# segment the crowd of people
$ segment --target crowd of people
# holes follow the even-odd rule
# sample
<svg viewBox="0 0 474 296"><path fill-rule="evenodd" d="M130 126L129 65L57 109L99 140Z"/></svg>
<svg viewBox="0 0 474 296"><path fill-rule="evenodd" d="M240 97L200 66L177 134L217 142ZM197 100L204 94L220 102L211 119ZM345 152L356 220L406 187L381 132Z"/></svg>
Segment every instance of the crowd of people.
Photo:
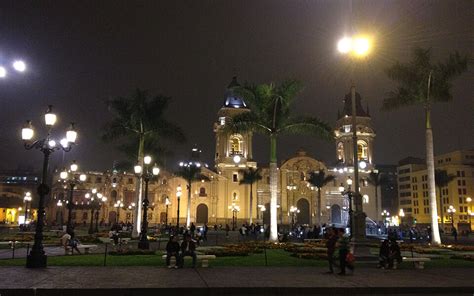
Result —
<svg viewBox="0 0 474 296"><path fill-rule="evenodd" d="M340 270L338 275L346 275L346 268L353 272L354 270L354 258L353 254L350 249L350 239L345 233L344 228L339 228L327 227L325 234L326 240L327 254L329 269L327 273L331 274L334 273L334 267L337 266Z"/></svg>

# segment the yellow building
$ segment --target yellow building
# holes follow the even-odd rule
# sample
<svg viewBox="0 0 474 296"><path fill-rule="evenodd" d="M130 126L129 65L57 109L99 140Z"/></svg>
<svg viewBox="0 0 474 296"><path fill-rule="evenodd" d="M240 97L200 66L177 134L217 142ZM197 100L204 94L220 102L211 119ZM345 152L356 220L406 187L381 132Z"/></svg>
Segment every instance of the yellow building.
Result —
<svg viewBox="0 0 474 296"><path fill-rule="evenodd" d="M453 221L455 226L465 225L474 222L470 214L474 212L472 199L474 196L474 149L468 150L460 150L441 155L435 156L435 169L444 170L455 178L445 187L436 189L439 223L444 222L445 230L449 230ZM424 160L415 158L408 158L400 161L398 169L399 209L403 209L406 216L405 221L408 223L415 222L419 224L431 224L426 165ZM451 207L456 211L451 214L448 210ZM441 208L443 212L441 216Z"/></svg>
<svg viewBox="0 0 474 296"><path fill-rule="evenodd" d="M245 102L232 92L232 88L239 85L235 77L225 92L223 107L218 111L214 128L216 145L214 157L215 161L213 170L204 166L201 171L208 179L194 182L191 187L191 222L201 225L205 223L214 224L230 224L235 213L238 225L249 221L251 211L253 223L268 223L270 195L269 188L269 168L257 164L253 157L251 133L229 133L224 129L226 122L236 115L250 111ZM341 183L345 185L348 178L352 176L352 152L349 138L351 133L347 129L346 125L351 116L347 108L351 103L346 95L344 113L340 116L335 127L338 163L330 167L301 150L280 164L280 171L278 188L278 224L291 224L290 208L295 205L299 210L296 219L296 223L312 225L318 223L317 208L321 206L321 223L347 225L348 201L339 190ZM84 195L95 188L108 199L101 206L99 220L108 223L132 221L132 216L137 214L132 203L136 203L135 188L137 179L133 174L121 172L87 172L87 181L77 187L73 197L75 208L73 216L76 223L89 223L91 214L89 200ZM178 208L177 187L182 187L182 193L179 203L179 221L181 226L186 223L187 194L186 181L162 169L157 180L151 182L149 188L149 200L151 205L148 216L150 225L166 222L176 224ZM370 218L376 221L380 219L376 204L374 187L366 182L367 175L373 167L373 141L375 134L370 124L370 115L362 109L360 95L357 94L359 150L359 158L366 165L360 171L364 210ZM60 180L58 171L54 176L53 195L48 212L58 223L66 221L67 190ZM324 169L327 174L335 174L338 179L321 189L321 205L317 205L317 190L307 183L309 172ZM263 179L253 186L253 202L250 206L250 185L239 185L243 169L262 167ZM57 200L61 200L62 207L57 206ZM380 194L378 194L378 205L380 205ZM232 209L239 209L233 213Z"/></svg>

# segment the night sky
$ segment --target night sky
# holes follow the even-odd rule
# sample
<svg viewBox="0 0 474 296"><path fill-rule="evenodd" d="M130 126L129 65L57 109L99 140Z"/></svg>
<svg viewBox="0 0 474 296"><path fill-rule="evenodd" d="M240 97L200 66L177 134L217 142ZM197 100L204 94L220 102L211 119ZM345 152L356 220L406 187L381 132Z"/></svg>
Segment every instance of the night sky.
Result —
<svg viewBox="0 0 474 296"><path fill-rule="evenodd" d="M240 82L277 82L287 78L300 79L306 87L295 103L295 113L317 116L334 126L338 108L342 110L342 98L349 90L351 77L363 98L364 107L368 103L377 134L375 146L375 163L392 164L407 156L424 156L424 134L422 107L411 107L387 113L380 111L383 95L394 87L382 70L397 60L406 61L413 46L433 47L435 57L442 57L452 50L473 54L474 35L473 31L474 1L353 1L352 8L349 1L174 1L1 1L0 6L0 64L8 64L10 60L20 57L26 61L29 68L25 74L12 73L0 82L0 104L1 169L14 169L20 166L41 167L41 153L23 150L20 131L25 119L32 119L37 129L43 125L42 115L48 104L53 104L59 117L59 124L53 135L62 134L70 121L76 122L79 130L79 144L70 153L55 152L53 166L76 159L87 170L111 169L114 160L124 159L122 155L114 150L113 145L103 143L100 138L102 126L110 117L104 101L115 96L127 96L137 87L173 97L168 118L180 124L188 136L188 143L171 148L176 152L167 162L169 168L174 168L177 160L188 157L188 151L195 142L202 147L204 160L213 165L214 145L213 125L218 109L222 106L224 92L233 75L238 75ZM454 82L454 102L435 106L433 116L435 155L457 149L474 147L474 84L472 69ZM352 30L356 32L368 32L375 37L376 46L368 60L352 68L335 50L338 39ZM283 137L278 144L278 156L280 161L293 155L298 148L303 147L314 157L329 163L335 160L335 144L308 137ZM254 158L261 163L268 162L269 146L267 140L257 136L254 141Z"/></svg>

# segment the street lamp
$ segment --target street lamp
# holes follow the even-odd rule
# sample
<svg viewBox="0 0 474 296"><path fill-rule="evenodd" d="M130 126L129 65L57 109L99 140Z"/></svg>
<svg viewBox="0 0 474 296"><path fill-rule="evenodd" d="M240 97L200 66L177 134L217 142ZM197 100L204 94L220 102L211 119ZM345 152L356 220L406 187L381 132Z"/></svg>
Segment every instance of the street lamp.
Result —
<svg viewBox="0 0 474 296"><path fill-rule="evenodd" d="M237 214L240 210L240 206L239 206L234 203L228 207L232 212L233 216L232 217L232 225L233 223L232 231L235 231L236 226Z"/></svg>
<svg viewBox="0 0 474 296"><path fill-rule="evenodd" d="M133 201L128 207L128 210L132 211L131 212L131 220L133 224L133 215L134 209L136 205Z"/></svg>
<svg viewBox="0 0 474 296"><path fill-rule="evenodd" d="M92 188L91 193L85 193L85 198L89 200L88 204L90 204L91 208L91 215L90 224L88 232L90 234L94 234L92 233L98 232L98 216L100 209L101 205L100 201L101 202L104 197L101 193L98 192L96 188ZM94 228L94 212L95 214L96 225Z"/></svg>
<svg viewBox="0 0 474 296"><path fill-rule="evenodd" d="M292 222L292 228L293 230L294 226L296 220L296 217L297 213L300 213L300 211L297 207L293 206L290 207L290 211Z"/></svg>
<svg viewBox="0 0 474 296"><path fill-rule="evenodd" d="M59 222L62 226L63 222L63 216L62 207L63 205L62 200L58 200L57 205L60 215L60 220Z"/></svg>
<svg viewBox="0 0 474 296"><path fill-rule="evenodd" d="M390 218L389 217L390 213L386 210L384 210L381 213L381 217L382 215L384 223L386 230L388 227L388 223Z"/></svg>
<svg viewBox="0 0 474 296"><path fill-rule="evenodd" d="M399 211L400 223L401 225L403 221L403 219L405 216L405 214L403 208L402 207Z"/></svg>
<svg viewBox="0 0 474 296"><path fill-rule="evenodd" d="M171 206L171 203L168 197L167 196L165 200L166 210L165 225L168 226L168 210L170 204Z"/></svg>
<svg viewBox="0 0 474 296"><path fill-rule="evenodd" d="M180 209L180 200L182 193L182 188L179 184L176 190L177 202L177 230L179 233L179 227Z"/></svg>
<svg viewBox="0 0 474 296"><path fill-rule="evenodd" d="M351 87L352 119L352 125L353 157L354 185L354 192L353 192L355 207L355 220L354 235L357 239L361 239L365 238L365 219L366 215L363 213L362 202L362 198L360 194L359 181L359 165L357 143L357 122L356 99L355 83L352 80ZM337 48L340 53L356 58L365 58L370 53L371 47L371 40L365 36L356 36L352 37L345 37L340 40L337 45ZM352 228L351 233L352 235Z"/></svg>
<svg viewBox="0 0 474 296"><path fill-rule="evenodd" d="M19 72L24 72L26 69L26 63L21 60L14 60L11 65L11 68L16 71ZM0 65L0 78L6 78L7 74L8 76L8 71L6 67L2 65Z"/></svg>
<svg viewBox="0 0 474 296"><path fill-rule="evenodd" d="M72 211L74 207L73 198L73 194L75 186L81 182L86 181L87 177L85 174L77 174L78 166L75 160L70 165L69 173L65 168L60 174L60 178L69 185L69 198L67 202L68 213L67 228L67 233L71 234L73 229L72 216Z"/></svg>
<svg viewBox="0 0 474 296"><path fill-rule="evenodd" d="M120 209L124 207L124 205L122 201L121 200L117 200L115 204L114 203L114 208L118 209L117 210L116 221L116 223L119 223L120 219L119 221L120 213Z"/></svg>
<svg viewBox="0 0 474 296"><path fill-rule="evenodd" d="M447 210L448 214L449 213L451 217L451 223L453 229L454 227L454 213L456 212L456 208L455 210L454 206L450 205L448 209Z"/></svg>
<svg viewBox="0 0 474 296"><path fill-rule="evenodd" d="M25 209L25 224L28 224L28 219L27 221L28 215L28 210L29 212L28 205L29 202L31 206L31 204L32 198L31 194L30 192L26 192L24 197ZM31 207L30 205L30 209Z"/></svg>
<svg viewBox="0 0 474 296"><path fill-rule="evenodd" d="M35 149L40 150L43 154L43 162L41 183L38 187L37 191L39 196L37 219L34 242L33 246L27 258L26 266L30 268L35 268L46 267L47 263L47 257L45 254L43 247L43 232L45 212L44 204L46 195L51 191L47 184L48 180L48 170L49 158L52 153L57 150L62 150L66 152L70 151L75 143L77 137L77 133L74 129L74 125L72 124L66 133L66 137L60 141L61 145L57 145L56 140L52 139L51 132L53 127L56 122L57 118L56 114L52 112L52 107L50 104L44 116L45 124L48 129L48 132L45 138L39 140L33 141L34 133L32 122L28 120L22 130L21 134L25 149L28 150Z"/></svg>
<svg viewBox="0 0 474 296"><path fill-rule="evenodd" d="M468 206L469 224L469 232L473 231L472 230L471 223L472 223L471 221L471 217L474 216L474 214L471 209L471 205L472 199L471 197L467 197L466 200L466 201L469 205Z"/></svg>
<svg viewBox="0 0 474 296"><path fill-rule="evenodd" d="M149 167L151 163L152 159L150 156L145 156L143 160L144 166L142 167L138 162L136 166L135 164L134 171L139 179L143 179L145 183L145 194L144 198L142 202L143 210L143 220L141 226L141 231L139 236L140 238L138 245L138 249L149 249L149 243L147 234L148 228L148 220L147 213L149 204L148 195L148 186L150 179L158 175L160 171L156 164L155 164L150 172Z"/></svg>

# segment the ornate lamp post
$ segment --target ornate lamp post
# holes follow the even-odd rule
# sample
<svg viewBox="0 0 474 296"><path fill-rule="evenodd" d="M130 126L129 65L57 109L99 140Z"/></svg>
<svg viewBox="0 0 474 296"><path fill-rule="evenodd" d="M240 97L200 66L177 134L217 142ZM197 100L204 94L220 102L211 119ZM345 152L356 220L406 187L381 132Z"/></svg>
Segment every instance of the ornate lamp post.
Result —
<svg viewBox="0 0 474 296"><path fill-rule="evenodd" d="M353 192L351 191L352 179L348 178L346 182L348 186L347 190L346 191L342 182L339 187L340 188L338 188L342 195L348 199L349 206L348 213L348 227L350 230L350 236L352 239L353 235L353 210L352 206L353 200Z"/></svg>
<svg viewBox="0 0 474 296"><path fill-rule="evenodd" d="M148 228L148 217L147 212L149 204L148 195L148 186L150 179L159 174L160 170L155 163L151 171L149 170L149 166L152 160L150 156L145 156L143 160L144 166L143 168L140 164L141 163L137 163L134 168L135 173L139 179L143 179L145 183L145 195L142 203L143 209L143 220L141 226L141 231L139 237L138 249L149 249L149 243L147 234Z"/></svg>
<svg viewBox="0 0 474 296"><path fill-rule="evenodd" d="M170 204L171 206L171 203L168 197L166 197L165 201L166 209L165 224L167 227L168 225L168 209Z"/></svg>
<svg viewBox="0 0 474 296"><path fill-rule="evenodd" d="M57 205L60 215L60 219L59 222L62 226L63 222L63 211L62 207L63 205L62 200L58 200Z"/></svg>
<svg viewBox="0 0 474 296"><path fill-rule="evenodd" d="M30 192L26 192L24 197L25 209L25 225L28 224L28 206L29 202L31 205L32 197Z"/></svg>
<svg viewBox="0 0 474 296"><path fill-rule="evenodd" d="M24 72L26 69L26 65L23 61L19 60L16 60L12 62L11 67L14 70L18 72ZM0 65L0 78L6 78L8 74L7 68L2 65Z"/></svg>
<svg viewBox="0 0 474 296"><path fill-rule="evenodd" d="M128 207L128 210L132 211L131 212L131 220L133 224L133 215L134 209L136 205L133 201Z"/></svg>
<svg viewBox="0 0 474 296"><path fill-rule="evenodd" d="M236 227L237 214L240 210L240 206L239 206L234 203L232 203L232 205L228 207L232 212L233 216L232 217L232 231L235 231Z"/></svg>
<svg viewBox="0 0 474 296"><path fill-rule="evenodd" d="M66 137L61 140L59 145L52 137L51 134L52 128L56 122L57 118L56 114L53 113L51 104L45 114L45 124L48 129L48 132L45 138L39 140L33 141L34 132L32 124L30 120L28 120L22 130L22 139L24 142L24 147L28 150L35 149L40 150L43 154L43 163L41 183L38 188L39 199L38 208L37 220L35 233L34 244L27 258L26 266L30 268L46 267L47 263L47 257L45 254L42 243L43 239L43 232L45 211L44 204L46 195L51 191L47 184L48 176L48 172L49 158L52 153L57 150L62 150L66 152L70 151L77 138L77 133L74 129L74 125L72 122L69 129L66 133Z"/></svg>
<svg viewBox="0 0 474 296"><path fill-rule="evenodd" d="M383 217L384 224L386 229L388 228L388 224L390 217L389 219L390 214L387 210L383 210L381 213L382 219Z"/></svg>
<svg viewBox="0 0 474 296"><path fill-rule="evenodd" d="M176 190L177 202L177 230L179 233L179 227L180 209L180 199L182 195L182 188L179 184Z"/></svg>
<svg viewBox="0 0 474 296"><path fill-rule="evenodd" d="M88 233L91 234L98 232L98 218L101 205L101 202L105 202L107 199L102 194L98 192L96 188L91 189L92 194L88 193L85 194L85 198L89 200L89 204L91 207L91 215L90 224L89 228ZM95 224L95 228L94 225L94 218L96 223Z"/></svg>
<svg viewBox="0 0 474 296"><path fill-rule="evenodd" d="M354 184L354 189L353 196L355 207L354 222L356 222L353 229L351 229L351 235L357 239L365 239L365 220L366 216L362 207L362 198L360 194L359 183L359 167L357 137L357 121L356 98L355 84L352 80L351 85L351 100L352 106L351 110L352 116L351 128L352 132L353 156ZM338 43L337 47L339 52L354 58L364 58L369 54L371 47L371 43L368 38L361 36L354 36L354 38L350 37L343 37ZM366 163L364 162L363 166L365 167Z"/></svg>
<svg viewBox="0 0 474 296"><path fill-rule="evenodd" d="M85 174L77 174L78 166L74 160L70 166L69 172L65 169L60 173L60 177L65 183L69 185L69 197L67 203L68 214L67 227L67 233L71 233L73 229L72 216L72 211L74 207L73 198L74 188L81 182L86 181L87 177Z"/></svg>
<svg viewBox="0 0 474 296"><path fill-rule="evenodd" d="M119 200L118 199L114 205L114 208L118 209L117 210L116 223L118 223L121 221L119 220L120 214L120 209L124 207L124 205L122 201Z"/></svg>
<svg viewBox="0 0 474 296"><path fill-rule="evenodd" d="M451 217L451 223L453 229L454 227L454 213L456 212L456 208L455 210L454 206L450 205L448 209L447 210L448 214L449 213Z"/></svg>
<svg viewBox="0 0 474 296"><path fill-rule="evenodd" d="M300 211L297 207L293 206L290 207L291 221L292 225L292 229L294 229L294 225L296 220L296 215L301 212Z"/></svg>

